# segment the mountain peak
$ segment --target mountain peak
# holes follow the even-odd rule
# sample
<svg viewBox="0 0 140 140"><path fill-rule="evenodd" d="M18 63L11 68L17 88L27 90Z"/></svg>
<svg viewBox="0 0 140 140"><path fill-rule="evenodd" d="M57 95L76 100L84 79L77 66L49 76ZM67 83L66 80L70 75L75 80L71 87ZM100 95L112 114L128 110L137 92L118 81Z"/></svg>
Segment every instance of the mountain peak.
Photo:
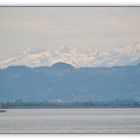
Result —
<svg viewBox="0 0 140 140"><path fill-rule="evenodd" d="M64 69L70 69L71 70L75 68L71 65L63 62L58 62L54 64L50 67L53 69L61 70Z"/></svg>
<svg viewBox="0 0 140 140"><path fill-rule="evenodd" d="M51 65L57 62L61 62L70 64L75 67L77 68L82 67L96 67L103 66L107 67L118 66L130 65L135 61L136 65L139 61L140 57L140 43L136 42L135 44L129 45L124 45L120 47L116 47L116 48L113 47L109 49L101 48L103 49L98 48L94 48L89 51L85 51L79 50L72 48L64 46L60 47L55 50L33 49L29 48L27 51L21 52L21 53L6 59L6 60L0 62L0 67L3 68L13 65L25 65L29 67L52 66Z"/></svg>
<svg viewBox="0 0 140 140"><path fill-rule="evenodd" d="M68 47L64 46L60 47L60 50L58 50L62 53L66 53L70 51L70 49Z"/></svg>

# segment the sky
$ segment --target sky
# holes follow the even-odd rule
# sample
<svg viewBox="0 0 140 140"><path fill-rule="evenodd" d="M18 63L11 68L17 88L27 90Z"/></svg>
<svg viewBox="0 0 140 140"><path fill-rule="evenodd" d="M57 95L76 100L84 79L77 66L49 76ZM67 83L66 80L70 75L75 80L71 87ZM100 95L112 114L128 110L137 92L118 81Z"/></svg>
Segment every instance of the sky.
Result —
<svg viewBox="0 0 140 140"><path fill-rule="evenodd" d="M107 49L115 47L119 47L123 45L127 45L132 44L140 40L140 7L0 7L0 61L5 59L16 54L26 50L29 48L33 48L38 49L42 48L47 50L54 49L65 46L69 48L74 48L78 49L87 50L94 48L103 48Z"/></svg>

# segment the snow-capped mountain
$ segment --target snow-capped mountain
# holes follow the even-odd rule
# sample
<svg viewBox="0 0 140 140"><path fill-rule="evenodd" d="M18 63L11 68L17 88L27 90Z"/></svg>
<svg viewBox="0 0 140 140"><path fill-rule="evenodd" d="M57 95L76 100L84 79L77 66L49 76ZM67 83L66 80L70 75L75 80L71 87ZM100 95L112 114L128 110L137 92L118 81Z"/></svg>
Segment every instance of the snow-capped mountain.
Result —
<svg viewBox="0 0 140 140"><path fill-rule="evenodd" d="M93 49L89 51L85 51L73 49L71 49L67 47L62 47L55 50L34 49L29 49L5 60L1 62L0 63L0 67L3 68L13 65L25 65L31 67L46 66L50 66L58 62L62 62L70 64L76 67L76 68L81 67L97 67L104 66L108 67L117 66L121 66L126 65L133 64L133 62L137 62L140 58L140 43L135 43L134 45L128 46L117 47L112 49L104 49L99 48Z"/></svg>

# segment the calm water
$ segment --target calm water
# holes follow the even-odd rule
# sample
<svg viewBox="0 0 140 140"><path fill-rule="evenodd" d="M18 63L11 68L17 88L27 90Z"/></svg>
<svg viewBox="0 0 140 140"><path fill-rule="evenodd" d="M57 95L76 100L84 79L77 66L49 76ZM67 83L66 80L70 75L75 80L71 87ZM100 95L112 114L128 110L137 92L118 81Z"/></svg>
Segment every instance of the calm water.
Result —
<svg viewBox="0 0 140 140"><path fill-rule="evenodd" d="M99 109L10 109L5 113L0 113L0 133L140 133L140 109L101 109L97 108Z"/></svg>

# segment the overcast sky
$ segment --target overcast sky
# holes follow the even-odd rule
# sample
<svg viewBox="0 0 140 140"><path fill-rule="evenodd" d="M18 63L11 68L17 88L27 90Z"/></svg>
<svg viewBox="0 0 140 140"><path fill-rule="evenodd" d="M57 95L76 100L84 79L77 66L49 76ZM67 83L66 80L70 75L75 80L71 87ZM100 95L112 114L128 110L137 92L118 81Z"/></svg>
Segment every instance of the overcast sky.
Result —
<svg viewBox="0 0 140 140"><path fill-rule="evenodd" d="M32 7L0 7L0 60L3 60L9 57L25 50L28 48L35 48L54 49L59 47L66 46L70 48L75 48L85 50L98 47L102 47L107 49L111 47L118 47L123 45L127 45L135 43L136 41L140 41L140 7L94 7Z"/></svg>

